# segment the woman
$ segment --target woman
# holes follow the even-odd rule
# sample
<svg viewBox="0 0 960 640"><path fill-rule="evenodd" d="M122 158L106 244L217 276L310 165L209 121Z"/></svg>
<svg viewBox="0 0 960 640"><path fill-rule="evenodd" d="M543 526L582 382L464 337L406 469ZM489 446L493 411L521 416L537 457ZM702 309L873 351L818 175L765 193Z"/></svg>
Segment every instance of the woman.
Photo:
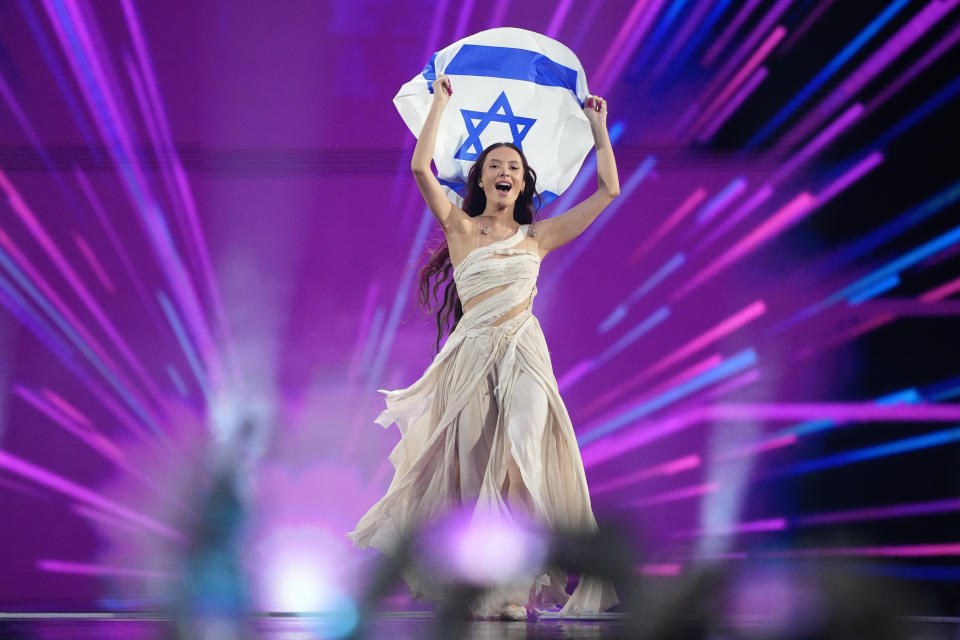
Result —
<svg viewBox="0 0 960 640"><path fill-rule="evenodd" d="M402 534L460 504L474 505L475 512L528 517L551 528L584 531L596 530L583 467L571 422L558 391L543 333L531 310L540 263L546 255L577 237L619 193L619 182L606 124L607 108L603 98L589 97L585 109L595 140L599 181L596 193L566 213L533 224L536 177L519 148L504 142L487 147L470 170L463 209L450 203L430 167L440 118L453 90L449 78L441 74L433 84L434 99L413 153L412 168L420 191L445 234L446 243L422 272L421 293L426 302L430 278L439 274L434 293L453 270L453 282L444 290L444 303L436 315L441 336L445 309L455 308L455 328L424 375L408 389L386 392L387 409L376 420L385 427L396 421L403 437L389 457L397 472L386 495L367 512L350 536L357 545L389 552ZM560 614L597 613L618 603L612 586L586 575L571 596L565 592L566 576L553 569L524 583L494 588L472 607L474 615L524 619L529 605L563 605ZM406 580L413 596L438 600L428 581L409 573Z"/></svg>

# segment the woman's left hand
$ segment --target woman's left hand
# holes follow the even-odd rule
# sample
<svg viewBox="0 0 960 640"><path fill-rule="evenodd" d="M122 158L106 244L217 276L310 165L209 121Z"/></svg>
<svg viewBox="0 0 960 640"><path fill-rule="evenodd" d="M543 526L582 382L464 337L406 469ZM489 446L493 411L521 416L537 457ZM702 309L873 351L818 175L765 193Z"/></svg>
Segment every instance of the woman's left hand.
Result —
<svg viewBox="0 0 960 640"><path fill-rule="evenodd" d="M605 126L607 115L607 104L606 100L598 96L589 95L585 103L584 112L592 127Z"/></svg>

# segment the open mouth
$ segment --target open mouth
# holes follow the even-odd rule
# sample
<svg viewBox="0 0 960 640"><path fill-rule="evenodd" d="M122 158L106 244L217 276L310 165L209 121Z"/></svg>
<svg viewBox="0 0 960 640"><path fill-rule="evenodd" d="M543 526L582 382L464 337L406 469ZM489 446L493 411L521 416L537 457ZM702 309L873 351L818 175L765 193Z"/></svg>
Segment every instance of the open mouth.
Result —
<svg viewBox="0 0 960 640"><path fill-rule="evenodd" d="M503 192L509 192L512 186L509 182L500 182L495 185L497 190Z"/></svg>

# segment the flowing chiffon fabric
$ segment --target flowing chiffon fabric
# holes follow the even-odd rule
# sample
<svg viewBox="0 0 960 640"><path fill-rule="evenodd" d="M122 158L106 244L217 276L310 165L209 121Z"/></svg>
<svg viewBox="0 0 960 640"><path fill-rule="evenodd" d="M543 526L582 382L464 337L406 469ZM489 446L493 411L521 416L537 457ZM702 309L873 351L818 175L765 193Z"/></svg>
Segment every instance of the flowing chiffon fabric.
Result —
<svg viewBox="0 0 960 640"><path fill-rule="evenodd" d="M531 309L541 262L537 251L518 248L530 225L522 225L512 237L475 249L453 270L458 293L464 304L485 293L468 309L422 377L406 389L385 392L387 409L376 419L384 428L396 422L402 437L389 456L396 473L385 496L367 512L348 536L361 548L372 546L389 555L404 534L460 505L473 505L474 512L512 518L507 498L508 468L519 469L526 516L548 528L582 532L596 531L583 465L570 419L561 399L542 330ZM561 615L597 613L619 603L611 583L584 575L571 596L565 592L566 574L553 568L543 568L527 579L496 586L472 607L475 615L495 615L507 604L527 604L542 608L562 605ZM413 597L436 602L444 596L431 578L412 570L403 575Z"/></svg>

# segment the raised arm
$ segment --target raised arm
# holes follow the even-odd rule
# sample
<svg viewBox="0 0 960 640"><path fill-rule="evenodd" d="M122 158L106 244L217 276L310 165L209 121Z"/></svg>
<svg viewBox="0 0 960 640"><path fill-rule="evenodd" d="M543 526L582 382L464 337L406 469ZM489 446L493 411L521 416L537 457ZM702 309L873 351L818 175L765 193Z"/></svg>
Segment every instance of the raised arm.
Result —
<svg viewBox="0 0 960 640"><path fill-rule="evenodd" d="M595 193L585 200L564 213L536 223L537 234L540 252L544 255L548 252L569 242L581 234L620 193L619 181L613 152L606 125L607 113L606 100L592 96L587 99L584 111L590 123L596 150L598 178L598 187Z"/></svg>
<svg viewBox="0 0 960 640"><path fill-rule="evenodd" d="M468 217L463 210L451 203L448 199L431 168L431 162L435 147L440 118L452 92L452 87L448 76L440 75L433 84L434 99L417 141L411 163L411 167L420 191L432 213L446 232L462 226Z"/></svg>

